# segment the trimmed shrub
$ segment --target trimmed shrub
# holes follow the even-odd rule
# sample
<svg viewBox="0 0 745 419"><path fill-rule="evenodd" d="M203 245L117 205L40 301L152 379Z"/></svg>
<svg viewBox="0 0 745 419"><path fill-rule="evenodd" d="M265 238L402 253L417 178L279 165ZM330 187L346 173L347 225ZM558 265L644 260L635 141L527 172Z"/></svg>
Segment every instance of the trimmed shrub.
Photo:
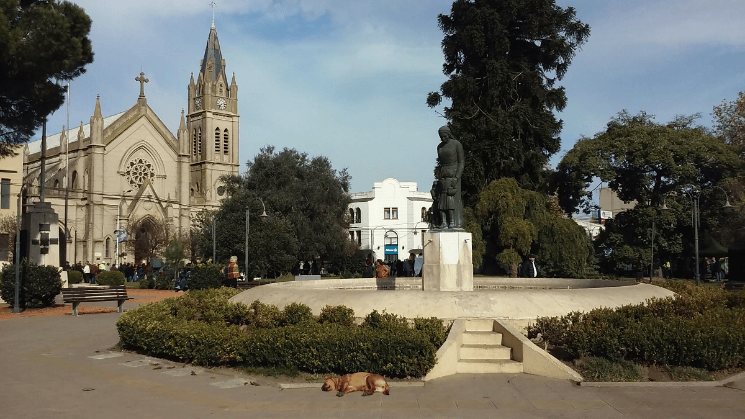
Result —
<svg viewBox="0 0 745 419"><path fill-rule="evenodd" d="M366 316L362 324L362 328L383 329L387 330L400 329L408 329L408 323L407 319L392 313L385 313L387 312L380 313L376 310L374 310Z"/></svg>
<svg viewBox="0 0 745 419"><path fill-rule="evenodd" d="M444 325L442 320L438 318L432 317L430 318L418 318L414 319L414 329L421 331L426 335L435 348L440 348L447 338L448 330Z"/></svg>
<svg viewBox="0 0 745 419"><path fill-rule="evenodd" d="M666 286L679 292L677 298L653 299L644 304L624 306L615 310L605 308L583 313L574 312L558 318L539 318L536 323L528 329L528 338L539 337L554 345L563 346L572 357L578 358L589 355L616 361L630 360L648 364L697 367L712 370L745 365L745 292L733 293L707 287L697 287L681 282L673 282Z"/></svg>
<svg viewBox="0 0 745 419"><path fill-rule="evenodd" d="M162 290L168 290L173 288L175 284L171 274L163 272L160 272L153 274L153 285L155 289Z"/></svg>
<svg viewBox="0 0 745 419"><path fill-rule="evenodd" d="M294 303L294 302L285 306L283 312L283 316L284 324L289 325L293 325L305 322L311 321L315 321L310 307L304 304L300 303Z"/></svg>
<svg viewBox="0 0 745 419"><path fill-rule="evenodd" d="M377 314L375 324L383 327L366 327L346 326L335 322L317 323L307 316L309 309L301 304L293 305L288 312L300 322L280 327L281 320L287 317L288 310L283 314L277 307L254 301L250 306L227 301L239 291L229 288L212 290L193 291L179 298L172 298L146 305L124 313L116 324L122 344L127 347L138 348L154 355L168 356L201 365L240 364L282 369L296 369L315 373L324 372L347 373L365 371L396 377L421 377L434 366L436 349L427 333L422 330L408 328L406 319L391 315ZM422 324L435 321L427 319Z"/></svg>
<svg viewBox="0 0 745 419"><path fill-rule="evenodd" d="M19 307L46 307L54 304L55 298L61 291L62 285L58 268L53 266L37 265L33 263L22 262L20 268ZM15 294L15 264L8 264L0 273L0 277L2 277L0 292L1 298L10 304L14 304Z"/></svg>
<svg viewBox="0 0 745 419"><path fill-rule="evenodd" d="M354 325L354 310L343 305L335 306L326 305L321 311L319 318L319 323L324 324L329 323L333 323L348 327Z"/></svg>
<svg viewBox="0 0 745 419"><path fill-rule="evenodd" d="M123 273L117 270L113 270L109 271L101 271L96 277L96 283L100 285L117 286L124 285L125 277Z"/></svg>
<svg viewBox="0 0 745 419"><path fill-rule="evenodd" d="M155 282L152 277L145 276L137 282L139 282L139 288L142 289L154 289L155 285Z"/></svg>
<svg viewBox="0 0 745 419"><path fill-rule="evenodd" d="M210 289L219 288L221 285L221 281L223 269L223 266L218 264L198 264L192 268L188 282L189 289L192 290Z"/></svg>
<svg viewBox="0 0 745 419"><path fill-rule="evenodd" d="M83 275L82 272L75 270L68 270L67 273L68 279L68 283L71 284L76 284L81 283L83 279Z"/></svg>

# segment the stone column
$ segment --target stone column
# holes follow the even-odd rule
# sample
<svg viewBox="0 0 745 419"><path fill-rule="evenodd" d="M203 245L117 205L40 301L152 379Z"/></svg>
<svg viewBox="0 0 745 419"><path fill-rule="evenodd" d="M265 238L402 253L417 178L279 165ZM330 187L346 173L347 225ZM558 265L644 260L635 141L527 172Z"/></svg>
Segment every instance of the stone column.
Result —
<svg viewBox="0 0 745 419"><path fill-rule="evenodd" d="M424 291L473 291L472 237L470 233L463 231L431 231L424 234L424 261L422 275L422 285Z"/></svg>

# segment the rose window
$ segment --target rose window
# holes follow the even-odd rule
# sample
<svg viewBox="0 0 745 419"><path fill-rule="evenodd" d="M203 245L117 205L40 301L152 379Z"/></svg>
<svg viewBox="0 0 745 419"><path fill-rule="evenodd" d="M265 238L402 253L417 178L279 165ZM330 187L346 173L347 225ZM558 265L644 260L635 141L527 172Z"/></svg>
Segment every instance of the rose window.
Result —
<svg viewBox="0 0 745 419"><path fill-rule="evenodd" d="M126 170L127 179L131 186L138 188L144 183L145 179L153 179L155 175L152 163L142 158L136 158L128 163Z"/></svg>

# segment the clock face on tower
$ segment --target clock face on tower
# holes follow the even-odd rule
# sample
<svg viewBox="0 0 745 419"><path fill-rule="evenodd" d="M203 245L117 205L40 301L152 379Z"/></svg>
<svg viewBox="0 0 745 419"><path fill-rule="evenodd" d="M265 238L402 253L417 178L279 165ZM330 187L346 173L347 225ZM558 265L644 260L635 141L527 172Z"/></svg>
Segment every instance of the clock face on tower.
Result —
<svg viewBox="0 0 745 419"><path fill-rule="evenodd" d="M220 110L224 110L226 107L227 102L226 101L224 98L218 98L216 102L217 106Z"/></svg>
<svg viewBox="0 0 745 419"><path fill-rule="evenodd" d="M202 99L200 98L196 98L194 104L195 102L195 108L196 110L200 110L202 107Z"/></svg>

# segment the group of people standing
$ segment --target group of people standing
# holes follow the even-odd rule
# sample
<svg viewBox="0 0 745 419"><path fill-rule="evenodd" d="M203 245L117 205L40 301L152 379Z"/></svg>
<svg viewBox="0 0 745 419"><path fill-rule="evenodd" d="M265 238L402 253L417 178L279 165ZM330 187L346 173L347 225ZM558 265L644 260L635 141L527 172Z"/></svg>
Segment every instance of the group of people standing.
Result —
<svg viewBox="0 0 745 419"><path fill-rule="evenodd" d="M386 262L379 258L373 266L372 254L367 258L363 272L363 277L367 278L412 277L421 276L423 261L421 254L417 257L414 253L411 253L408 259L391 261Z"/></svg>
<svg viewBox="0 0 745 419"><path fill-rule="evenodd" d="M105 262L95 263L86 262L85 264L78 262L70 267L69 262L65 264L64 270L73 270L81 272L85 283L94 284L96 283L96 276L100 274L101 271L117 270L122 272L128 282L137 281L144 278L147 275L151 275L152 271L149 265L144 263L139 266L129 263L118 266L114 265L109 268Z"/></svg>

